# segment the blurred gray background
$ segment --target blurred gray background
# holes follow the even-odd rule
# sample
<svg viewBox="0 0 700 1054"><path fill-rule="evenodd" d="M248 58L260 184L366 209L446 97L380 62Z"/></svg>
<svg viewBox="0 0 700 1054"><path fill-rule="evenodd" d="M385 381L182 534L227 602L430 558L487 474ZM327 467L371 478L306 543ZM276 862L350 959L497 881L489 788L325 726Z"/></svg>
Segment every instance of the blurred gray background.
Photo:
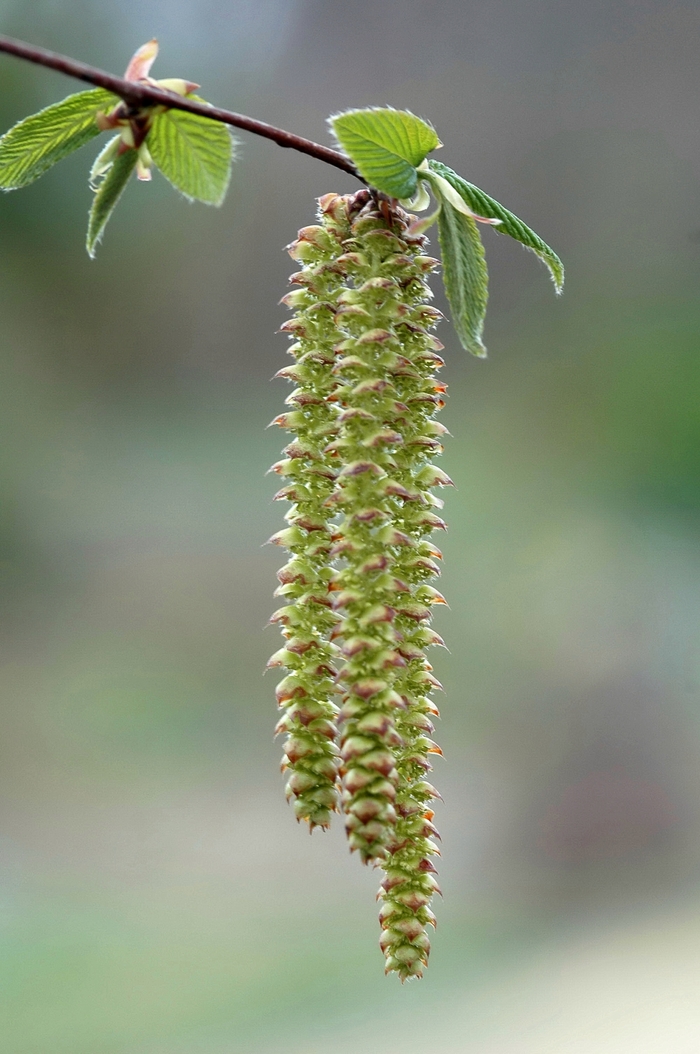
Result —
<svg viewBox="0 0 700 1054"><path fill-rule="evenodd" d="M450 400L443 417L452 434L443 463L458 485L447 501L444 590L451 604L437 624L452 649L435 660L446 689L439 738L444 900L429 973L404 989L382 975L374 901L377 878L348 856L339 830L309 839L283 801L271 676L260 675L278 635L266 629L280 553L260 545L281 523L267 470L284 438L265 429L288 393L269 377L286 361L280 298L293 265L282 249L313 216L316 195L354 189L352 178L258 139L244 138L223 210L188 205L161 179L128 188L94 263L83 250L93 149L82 150L32 187L0 199L0 582L0 979L0 1050L5 1054L237 1054L241 1052L436 1054L695 1054L700 1048L700 318L700 7L660 0L139 0L2 0L0 29L120 73L135 48L156 34L162 45L154 75L191 77L212 101L327 142L327 113L350 106L393 105L431 118L445 144L440 158L511 207L557 249L568 267L565 297L556 299L543 266L513 242L485 231L492 286L485 362L468 359L444 322ZM1 127L80 87L67 79L0 56Z"/></svg>

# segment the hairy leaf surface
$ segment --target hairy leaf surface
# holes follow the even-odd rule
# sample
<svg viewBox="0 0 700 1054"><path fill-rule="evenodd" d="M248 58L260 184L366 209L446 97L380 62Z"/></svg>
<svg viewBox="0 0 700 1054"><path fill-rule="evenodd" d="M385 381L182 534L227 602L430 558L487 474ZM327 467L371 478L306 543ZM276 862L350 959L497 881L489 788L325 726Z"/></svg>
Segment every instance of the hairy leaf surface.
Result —
<svg viewBox="0 0 700 1054"><path fill-rule="evenodd" d="M475 213L488 218L498 219L502 222L494 229L499 233L507 234L534 252L548 267L557 292L561 292L564 281L564 268L562 262L555 252L533 231L521 220L498 202L476 186L467 182L449 167L431 158L427 164L436 173L446 179Z"/></svg>
<svg viewBox="0 0 700 1054"><path fill-rule="evenodd" d="M173 109L157 115L147 138L147 145L154 162L168 181L187 198L218 206L222 204L229 184L233 153L234 141L226 125L186 112ZM187 98L203 101L190 93Z"/></svg>
<svg viewBox="0 0 700 1054"><path fill-rule="evenodd" d="M452 321L463 347L476 356L485 357L486 349L481 340L488 297L488 275L483 246L476 222L470 217L456 210L447 200L443 200L438 217L438 229L442 260L444 285L452 312Z"/></svg>
<svg viewBox="0 0 700 1054"><path fill-rule="evenodd" d="M22 120L0 138L0 188L7 190L16 189L31 183L46 172L50 167L101 133L94 119L97 111L110 109L119 101L116 96L102 89L95 89L70 96L60 102Z"/></svg>
<svg viewBox="0 0 700 1054"><path fill-rule="evenodd" d="M107 172L95 195L90 213L87 240L87 251L90 256L94 257L97 244L101 239L106 225L116 205L137 162L138 152L134 149L129 149L117 156Z"/></svg>
<svg viewBox="0 0 700 1054"><path fill-rule="evenodd" d="M416 192L418 181L416 168L430 152L441 144L433 127L410 112L383 107L359 110L352 110L332 116L329 120L339 144L356 166L361 175L371 185L394 198L409 198Z"/></svg>

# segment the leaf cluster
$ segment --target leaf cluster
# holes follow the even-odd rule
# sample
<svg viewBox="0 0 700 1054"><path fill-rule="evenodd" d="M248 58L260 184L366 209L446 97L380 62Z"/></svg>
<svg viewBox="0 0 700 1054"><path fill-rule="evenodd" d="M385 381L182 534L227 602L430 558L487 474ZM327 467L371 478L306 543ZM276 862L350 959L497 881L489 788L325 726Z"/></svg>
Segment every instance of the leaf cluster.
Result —
<svg viewBox="0 0 700 1054"><path fill-rule="evenodd" d="M479 223L494 226L497 232L509 235L535 253L548 267L557 292L561 292L564 278L563 264L554 251L520 219L493 198L461 177L452 169L427 155L441 144L435 131L429 123L410 113L389 108L370 108L345 112L330 117L330 124L340 146L352 160L367 183L409 208L421 210L429 205L428 188L436 200L437 208L431 215L415 224L415 232L422 232L437 220L445 288L452 311L454 327L465 349L482 358L486 354L482 334L488 296L488 276L483 245L478 227Z"/></svg>
<svg viewBox="0 0 700 1054"><path fill-rule="evenodd" d="M148 180L153 166L186 198L218 206L223 202L230 179L235 144L226 124L161 104L145 104L135 109L100 87L75 94L19 122L0 139L0 189L10 190L25 186L44 174L50 167L108 129L117 131L93 163L89 181L94 193L88 228L87 250L93 256L110 217L134 170L140 180ZM429 207L431 193L437 206L427 218L414 220L413 234L420 234L437 221L445 288L452 311L454 325L463 347L477 356L486 355L482 334L488 296L488 272L478 224L490 225L532 250L548 267L557 292L561 291L565 272L558 256L538 235L508 209L429 154L442 145L432 125L412 113L390 108L355 109L334 115L329 120L338 143L368 186L417 212ZM203 103L192 91L197 86L182 80L154 81L147 75L158 51L155 39L136 51L124 78L147 83Z"/></svg>
<svg viewBox="0 0 700 1054"><path fill-rule="evenodd" d="M140 144L135 146L129 118L119 122L122 127L101 152L92 167L90 183L95 193L89 216L87 250L92 257L109 219L133 171L141 159L147 173L151 166L158 168L172 186L189 199L221 206L229 183L234 143L227 126L184 111L159 107L145 107L132 119L148 129ZM26 186L41 176L55 164L92 140L108 127L104 117L120 105L119 98L102 88L75 94L21 121L0 138L0 189L11 190ZM198 96L188 93L186 97L202 101Z"/></svg>

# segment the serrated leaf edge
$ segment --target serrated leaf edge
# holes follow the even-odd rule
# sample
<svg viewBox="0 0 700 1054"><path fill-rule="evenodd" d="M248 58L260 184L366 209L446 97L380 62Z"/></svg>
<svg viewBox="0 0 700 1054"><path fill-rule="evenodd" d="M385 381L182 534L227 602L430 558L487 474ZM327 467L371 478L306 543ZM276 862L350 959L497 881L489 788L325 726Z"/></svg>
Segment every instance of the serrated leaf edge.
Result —
<svg viewBox="0 0 700 1054"><path fill-rule="evenodd" d="M371 174L363 161L359 160L348 150L335 126L335 122L344 117L374 113L382 114L391 113L408 116L421 124L432 133L436 141L422 155L421 160L417 163L408 159L401 153L370 136L364 136L366 140L388 156L402 163L412 172L412 186L409 190L410 196L414 196L418 182L418 165L423 163L431 151L439 148L443 145L431 123L408 110L385 106L375 106L347 109L330 115L327 120L336 143L340 149L352 162L369 185L373 185ZM392 193L379 185L377 189L387 193ZM398 193L397 198L401 199L407 195ZM364 133L355 133L361 136Z"/></svg>
<svg viewBox="0 0 700 1054"><path fill-rule="evenodd" d="M442 148L444 144L440 140L434 127L430 121L406 109L401 109L390 106L369 106L351 108L331 114L327 119L327 123L330 125L332 134L339 146L343 149L335 130L333 122L340 117L371 112L383 112L404 113L419 121L435 134L437 141L436 145L430 148L429 153L433 150ZM404 158L407 164L412 164Z"/></svg>
<svg viewBox="0 0 700 1054"><path fill-rule="evenodd" d="M465 180L443 163L430 158L426 163L435 176L445 179L470 209L476 195L480 210L492 214L483 218L487 222L497 219L501 221L495 228L497 233L506 234L534 253L547 266L558 296L562 293L564 282L564 267L560 258L543 239L517 216L495 199L479 188ZM445 171L445 175L435 169L434 165ZM457 185L451 183L449 177L453 177Z"/></svg>
<svg viewBox="0 0 700 1054"><path fill-rule="evenodd" d="M239 142L227 126L222 125L228 134L230 145L229 165L226 181L219 197L215 200L205 199L191 195L175 184L171 180L162 168L153 160L153 165L161 174L172 188L189 202L198 202L216 207L221 207L225 200L230 183L233 163L236 159L236 148ZM188 93L185 97L209 105L205 100L192 93ZM172 108L160 114L156 119L180 112ZM190 115L200 117L202 115Z"/></svg>
<svg viewBox="0 0 700 1054"><path fill-rule="evenodd" d="M465 350L479 358L486 358L487 350L481 338L485 319L488 296L488 274L481 240L475 220L460 210L454 209L449 201L443 201L438 218L438 226L443 272L443 281L448 301L453 315L452 322L460 342ZM462 324L459 305L454 294L455 274L451 272L451 260L446 248L445 228L451 208L457 219L472 226L480 247L480 262L484 269L485 286L483 295L484 301L479 307L480 313L476 318L476 323L469 332ZM473 249L471 243L468 248Z"/></svg>
<svg viewBox="0 0 700 1054"><path fill-rule="evenodd" d="M91 259L95 258L97 247L101 241L107 224L135 168L138 157L138 152L132 148L118 156L109 168L94 197L90 211L86 244L87 251ZM106 194L109 188L110 179L114 178L120 160L124 162L128 167L111 207L105 216L97 231L93 233L93 224L96 214L97 207L100 203L100 196Z"/></svg>
<svg viewBox="0 0 700 1054"><path fill-rule="evenodd" d="M47 116L69 102L89 96L105 96L104 100L96 103L93 116L97 115L103 105L110 105L112 98L118 102L118 97L103 89L97 88L72 94L59 101L28 115L17 122L0 137L0 150L6 141L12 137L29 122ZM88 138L71 145L69 149L52 160L48 160L45 153L36 159L34 167L40 167L29 179L23 178L22 182L9 185L2 185L0 189L6 192L17 189L22 189L38 179L48 171L57 163L79 149L101 132L97 124L94 130L88 126L81 131ZM54 151L67 144L71 137L70 133L64 140L54 147ZM70 127L71 122L69 118L63 122L66 127ZM80 131L73 128L72 136L80 135ZM87 117L91 108L83 112L83 117ZM73 123L75 123L80 111L73 116Z"/></svg>

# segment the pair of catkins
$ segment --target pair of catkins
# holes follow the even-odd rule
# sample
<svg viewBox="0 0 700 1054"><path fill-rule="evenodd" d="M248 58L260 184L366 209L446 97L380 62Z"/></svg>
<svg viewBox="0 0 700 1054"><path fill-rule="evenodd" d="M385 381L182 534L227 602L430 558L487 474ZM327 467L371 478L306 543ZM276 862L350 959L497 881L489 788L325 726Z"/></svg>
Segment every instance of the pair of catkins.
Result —
<svg viewBox="0 0 700 1054"><path fill-rule="evenodd" d="M288 251L302 267L289 279L295 288L282 299L295 315L281 327L293 339L288 351L295 361L277 374L296 385L286 401L289 409L273 422L294 435L272 470L288 481L275 496L292 502L287 526L270 540L290 551L290 559L278 573L284 605L271 618L280 625L286 642L268 664L288 670L275 693L282 715L276 731L287 735L282 766L287 778L286 792L297 818L313 828L328 828L333 812L342 812L351 851L385 872L379 891L381 935L387 973L394 971L403 979L422 975L431 947L425 928L436 923L429 904L438 888L433 858L438 852L431 803L439 794L428 780L431 754L442 753L431 737L438 710L430 696L439 686L425 649L444 642L430 626L432 607L445 599L430 583L439 573L440 551L428 538L445 525L434 489L452 482L433 462L446 429L434 417L444 404L445 385L437 381L442 346L432 332L442 314L429 304L432 294L426 281L439 262L426 254L426 236L411 232L413 218L395 203L365 189L351 195L328 194L319 200L319 224L302 229Z"/></svg>

